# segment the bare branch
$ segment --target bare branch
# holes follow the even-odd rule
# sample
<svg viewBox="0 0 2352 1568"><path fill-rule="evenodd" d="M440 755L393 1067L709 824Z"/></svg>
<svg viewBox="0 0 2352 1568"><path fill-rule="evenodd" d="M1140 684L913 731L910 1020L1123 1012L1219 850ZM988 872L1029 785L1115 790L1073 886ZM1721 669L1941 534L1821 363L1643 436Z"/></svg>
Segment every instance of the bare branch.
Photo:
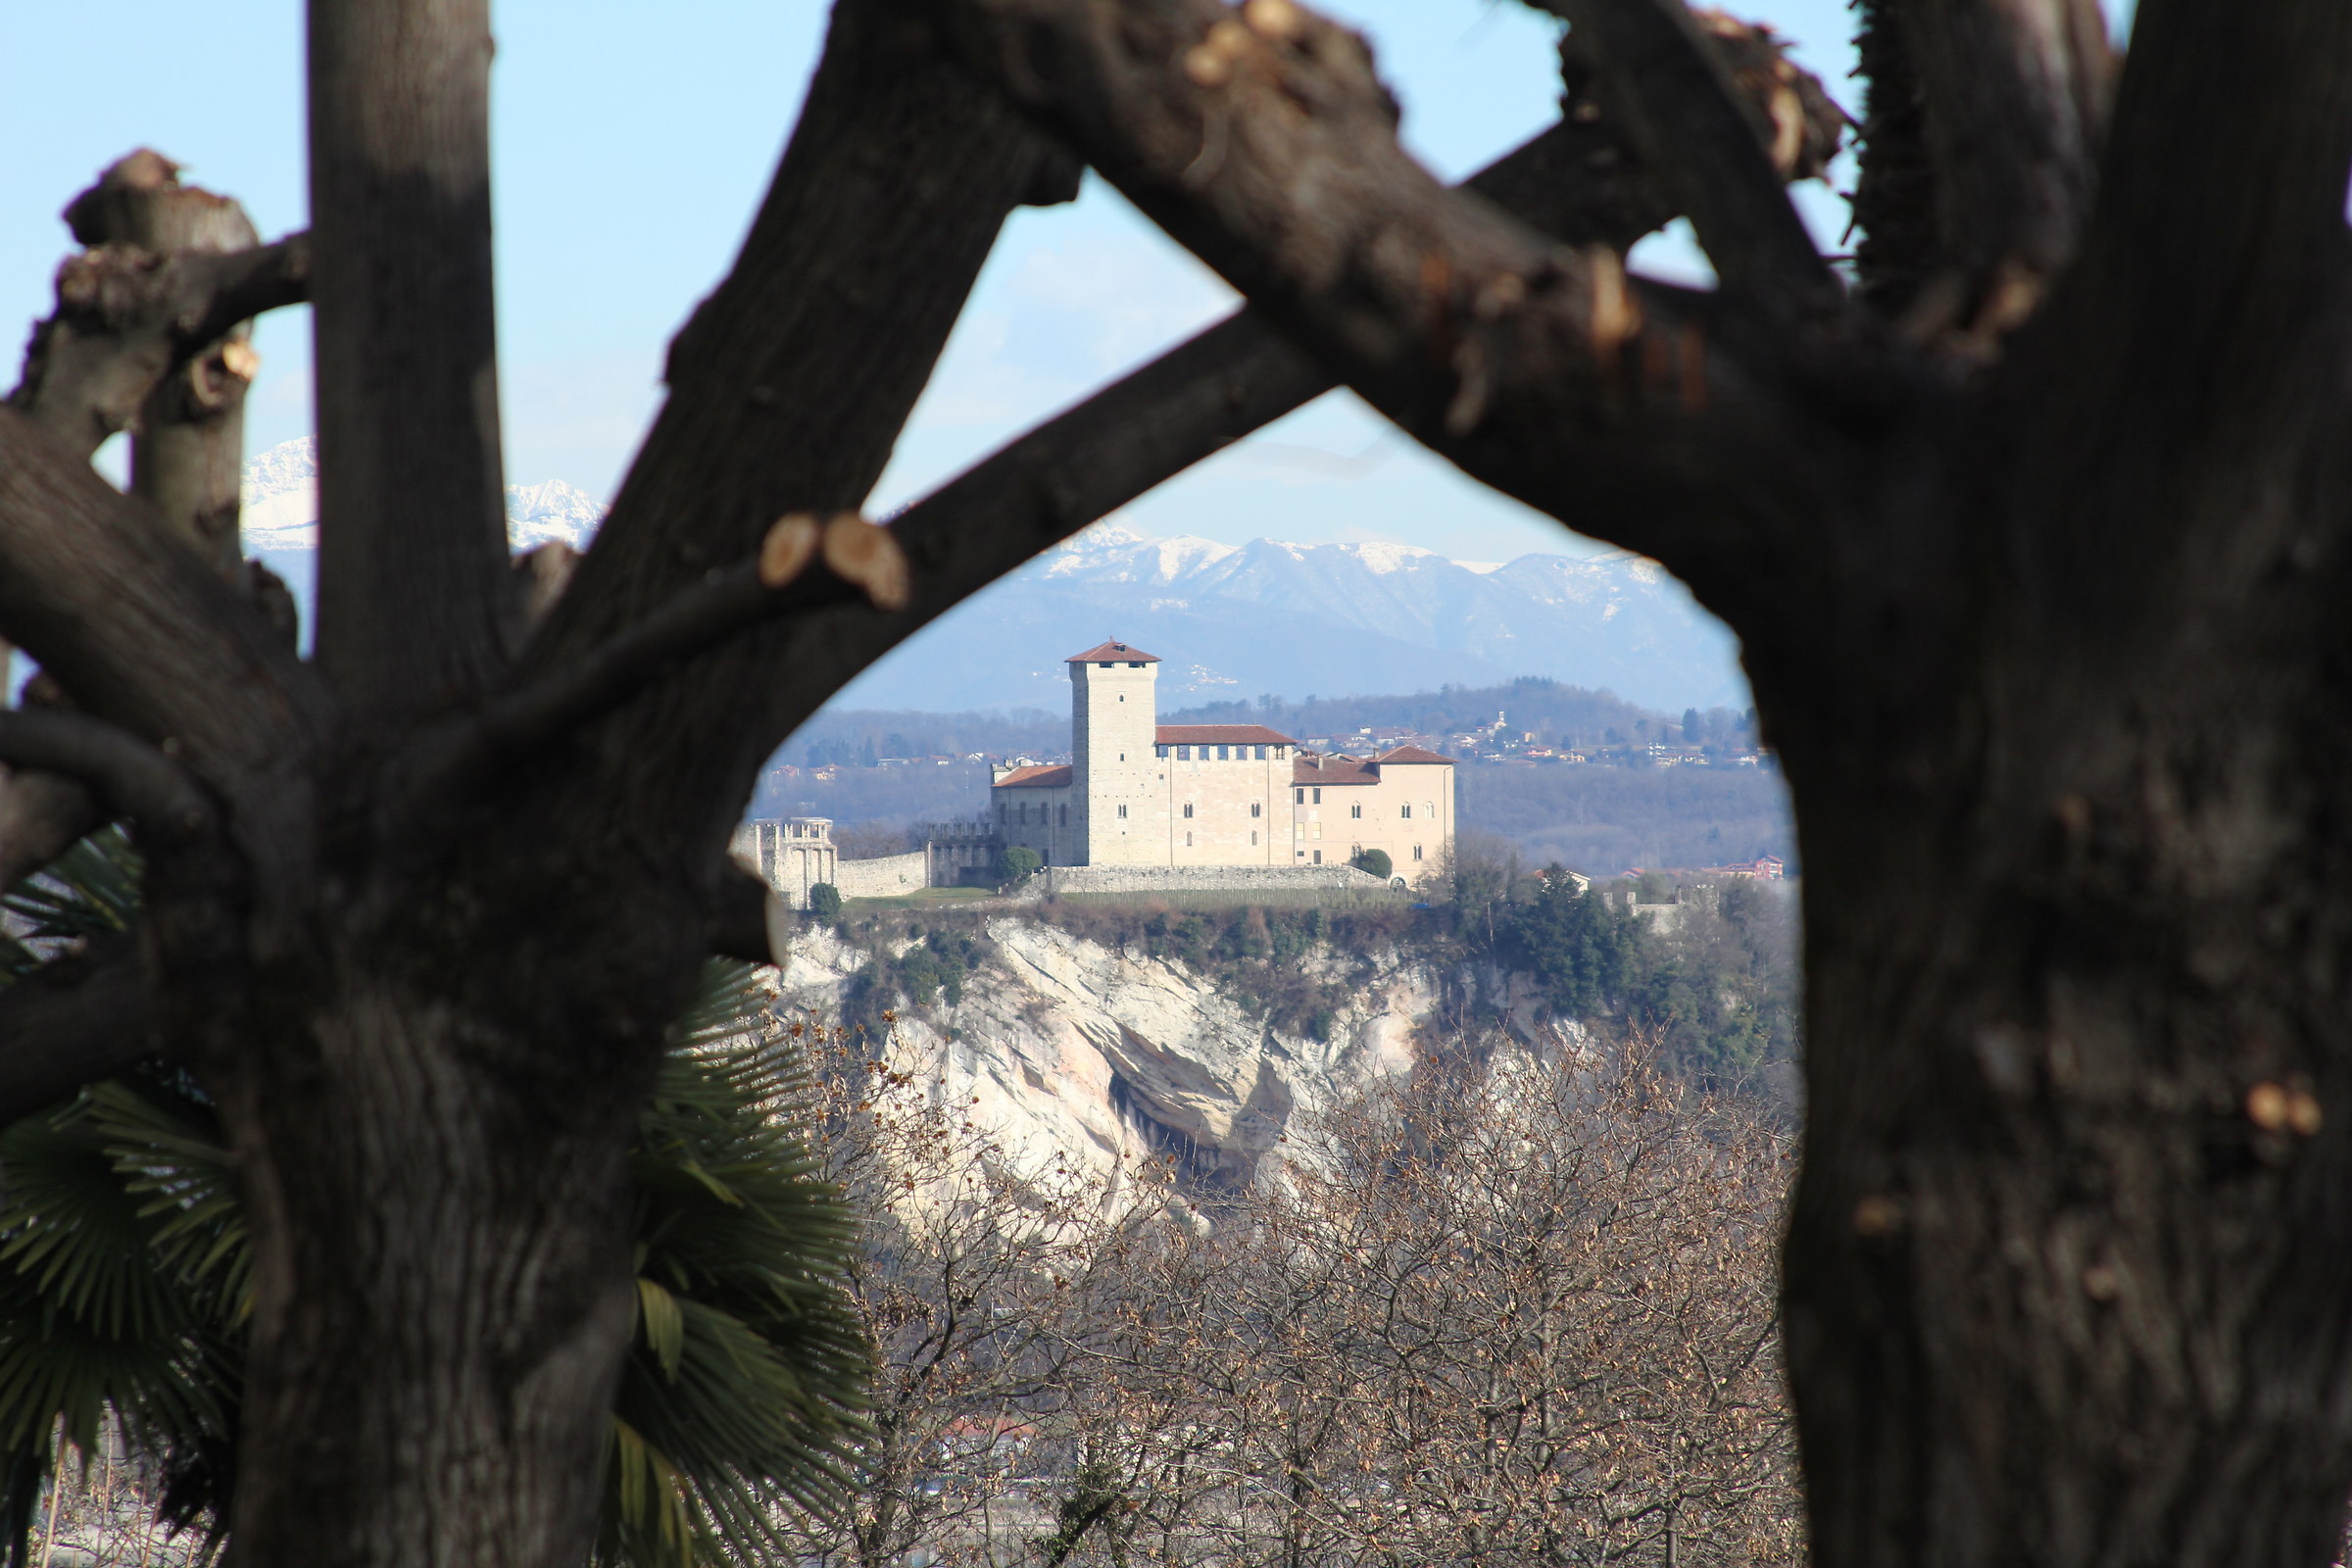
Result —
<svg viewBox="0 0 2352 1568"><path fill-rule="evenodd" d="M1398 149L1360 41L1285 0L1249 5L1239 18L1211 0L1132 0L1110 7L1071 0L966 0L957 9L976 58L1152 217L1242 289L1261 311L1394 420L1479 478L1579 527L1666 560L1721 613L1822 588L1804 563L1845 520L1826 499L1844 491L1874 430L1916 397L1899 364L1838 323L1793 330L1739 302L1631 280L1609 251L1571 252L1483 204L1446 191Z"/></svg>
<svg viewBox="0 0 2352 1568"><path fill-rule="evenodd" d="M508 572L495 350L488 135L488 78L492 45L487 0L313 0L309 8L309 95L320 511L316 657L333 685L365 710L437 705L487 686L505 662L501 632Z"/></svg>
<svg viewBox="0 0 2352 1568"><path fill-rule="evenodd" d="M74 448L57 442L22 414L0 408L0 631L26 648L82 710L157 744L174 739L182 761L214 783L291 766L319 744L333 724L332 703L259 611L159 527L145 505L109 487Z"/></svg>
<svg viewBox="0 0 2352 1568"><path fill-rule="evenodd" d="M237 571L243 561L238 529L245 392L259 365L250 345L251 328L240 321L231 324L150 392L133 426L130 490L154 506L167 524L192 543L223 575ZM144 148L106 170L97 185L69 207L67 216L76 237L85 245L133 245L158 256L248 253L260 239L238 202L178 180L178 166Z"/></svg>
<svg viewBox="0 0 2352 1568"><path fill-rule="evenodd" d="M1035 556L1177 474L1335 387L1337 379L1254 311L1245 309L1006 445L899 514L891 523L911 564L913 599L898 616L825 612L798 631L781 666L794 670L800 694L783 726L795 727L838 688L926 623ZM1579 114L1573 101L1570 117L1466 180L1463 187L1557 238L1624 250L1676 215L1603 117ZM1789 172L1807 173L1834 149L1834 141L1816 134Z"/></svg>
<svg viewBox="0 0 2352 1568"><path fill-rule="evenodd" d="M2331 288L2344 268L2346 188L2352 173L2352 8L2318 0L2293 0L2240 11L2149 0L2136 13L2097 218L2103 288L2124 287L2146 310L2265 318L2274 344L2307 307L2313 282Z"/></svg>
<svg viewBox="0 0 2352 1568"><path fill-rule="evenodd" d="M763 620L794 612L857 602L895 612L907 602L907 564L895 537L853 514L839 514L821 527L812 516L797 514L777 521L755 559L710 574L603 646L492 701L479 714L436 733L420 743L409 791L422 803L438 802L492 769L506 767L630 699L694 656Z"/></svg>
<svg viewBox="0 0 2352 1568"><path fill-rule="evenodd" d="M215 815L210 802L191 777L164 753L120 728L84 714L65 711L19 710L0 712L0 762L64 775L86 783L117 812L165 837L202 832L212 826Z"/></svg>
<svg viewBox="0 0 2352 1568"><path fill-rule="evenodd" d="M0 990L0 1126L39 1111L86 1085L161 1054L149 982L142 968L135 937L121 935L96 940Z"/></svg>
<svg viewBox="0 0 2352 1568"><path fill-rule="evenodd" d="M56 774L0 768L0 892L5 892L32 872L49 863L80 838L102 826L107 819L98 802L81 783Z"/></svg>
<svg viewBox="0 0 2352 1568"><path fill-rule="evenodd" d="M228 255L188 254L161 257L135 246L104 245L69 258L58 271L56 315L36 327L22 378L8 402L88 457L110 436L131 423L151 391L165 376L221 337L228 328L267 309L301 302L308 288L309 248L306 237Z"/></svg>
<svg viewBox="0 0 2352 1568"><path fill-rule="evenodd" d="M1800 113L1781 131L1770 117L1773 107L1738 90L1706 30L1680 0L1543 0L1544 7L1571 21L1570 44L1599 67L1603 109L1624 125L1677 210L1689 216L1725 287L1792 313L1837 309L1843 292L1788 199L1771 151L1785 137L1792 163L1805 135Z"/></svg>
<svg viewBox="0 0 2352 1568"><path fill-rule="evenodd" d="M1903 35L1873 51L1878 58L1899 57L1916 74L1935 205L1937 270L1912 302L1905 325L1915 337L1950 332L1954 348L1981 355L2032 314L2053 280L2074 258L2094 198L2115 60L2098 0L1912 0L1881 9L1866 20L1873 29L1894 27ZM1907 151L1898 144L1887 149L1899 165ZM1866 188L1877 181L1866 155Z"/></svg>
<svg viewBox="0 0 2352 1568"><path fill-rule="evenodd" d="M594 545L524 656L524 678L538 681L618 638L716 568L750 558L777 517L797 511L825 515L859 507L879 475L1006 215L1022 200L1067 193L1067 161L961 65L905 0L841 0L805 111L734 269L671 345L670 395ZM549 818L626 816L633 840L668 858L679 891L694 894L720 873L726 837L776 733L774 715L796 700L772 671L783 629L772 624L736 637L697 657L683 673L580 733L575 747L532 776Z"/></svg>

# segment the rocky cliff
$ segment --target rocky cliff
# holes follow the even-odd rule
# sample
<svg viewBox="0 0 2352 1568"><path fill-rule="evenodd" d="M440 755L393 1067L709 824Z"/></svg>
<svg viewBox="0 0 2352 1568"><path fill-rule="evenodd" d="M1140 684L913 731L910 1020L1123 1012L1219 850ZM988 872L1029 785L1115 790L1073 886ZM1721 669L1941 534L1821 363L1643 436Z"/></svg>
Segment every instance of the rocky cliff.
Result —
<svg viewBox="0 0 2352 1568"><path fill-rule="evenodd" d="M975 970L960 983L958 1000L916 1005L879 980L876 956L904 956L919 945L912 933L854 944L819 926L797 931L778 974L782 1001L831 1013L891 1006L890 1065L925 1084L946 1103L970 1105L970 1116L1007 1154L1042 1171L1059 1160L1108 1175L1143 1159L1174 1154L1190 1181L1204 1188L1247 1183L1275 1155L1293 1119L1382 1077L1404 1073L1444 1033L1448 997L1496 988L1496 978L1450 974L1401 950L1342 953L1323 945L1297 958L1336 999L1311 1030L1290 1031L1181 961L1095 940L1043 921L1009 914L988 920ZM1505 984L1502 1013L1524 1037L1546 1027Z"/></svg>

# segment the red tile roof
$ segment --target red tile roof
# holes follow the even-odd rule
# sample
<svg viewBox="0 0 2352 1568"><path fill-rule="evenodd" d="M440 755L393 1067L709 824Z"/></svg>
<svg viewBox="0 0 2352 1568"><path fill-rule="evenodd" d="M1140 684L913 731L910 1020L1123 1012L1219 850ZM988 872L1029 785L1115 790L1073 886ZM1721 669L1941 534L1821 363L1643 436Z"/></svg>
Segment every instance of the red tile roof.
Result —
<svg viewBox="0 0 2352 1568"><path fill-rule="evenodd" d="M1270 728L1256 725L1162 725L1157 726L1155 740L1158 745L1205 745L1228 744L1296 745L1294 738Z"/></svg>
<svg viewBox="0 0 2352 1568"><path fill-rule="evenodd" d="M1374 785L1380 782L1376 768L1360 760L1338 754L1324 756L1303 756L1294 763L1293 784L1322 786Z"/></svg>
<svg viewBox="0 0 2352 1568"><path fill-rule="evenodd" d="M1106 641L1095 648L1068 657L1063 662L1159 662L1157 657L1116 641Z"/></svg>
<svg viewBox="0 0 2352 1568"><path fill-rule="evenodd" d="M1070 764L1055 765L1034 765L1017 769L995 783L992 788L1030 787L1066 787L1072 783L1073 769Z"/></svg>
<svg viewBox="0 0 2352 1568"><path fill-rule="evenodd" d="M1395 748L1375 760L1376 764L1397 763L1453 765L1454 760L1419 747L1406 745Z"/></svg>

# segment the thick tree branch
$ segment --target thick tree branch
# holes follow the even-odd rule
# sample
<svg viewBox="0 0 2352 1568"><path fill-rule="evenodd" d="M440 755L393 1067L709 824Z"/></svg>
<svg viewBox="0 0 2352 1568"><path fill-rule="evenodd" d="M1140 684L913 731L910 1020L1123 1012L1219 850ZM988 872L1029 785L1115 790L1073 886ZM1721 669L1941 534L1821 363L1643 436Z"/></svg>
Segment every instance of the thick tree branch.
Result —
<svg viewBox="0 0 2352 1568"><path fill-rule="evenodd" d="M245 394L259 363L250 346L250 326L234 321L151 391L140 411L131 441L131 491L152 504L168 525L187 539L224 575L237 571L243 561L238 530ZM248 253L260 241L238 202L179 181L177 165L144 148L115 164L68 209L68 220L83 245L133 245L158 256Z"/></svg>
<svg viewBox="0 0 2352 1568"><path fill-rule="evenodd" d="M412 766L411 794L420 806L445 800L492 770L510 766L564 734L623 704L689 659L764 619L838 604L864 603L889 612L904 609L908 598L907 564L893 533L845 512L821 525L808 514L788 516L772 526L757 558L709 575L589 654L500 695L476 715L430 734L419 745Z"/></svg>
<svg viewBox="0 0 2352 1568"><path fill-rule="evenodd" d="M43 1109L88 1084L161 1053L149 985L134 937L121 934L95 940L0 990L0 1127Z"/></svg>
<svg viewBox="0 0 2352 1568"><path fill-rule="evenodd" d="M1936 270L1911 300L1905 325L1918 337L1950 332L1953 347L1979 355L2029 317L2077 251L2095 192L2115 62L2098 0L1911 0L1875 8L1865 21L1872 29L1895 27L1902 36L1873 50L1874 59L1897 59L1915 74L1931 173L1913 189L1935 201ZM1901 224L1886 203L1889 194L1866 152L1864 183L1870 210ZM1899 167L1911 151L1897 141L1885 149L1898 167L1885 172L1898 179L1913 177Z"/></svg>
<svg viewBox="0 0 2352 1568"><path fill-rule="evenodd" d="M487 0L312 0L309 10L309 90L320 508L317 656L329 680L362 710L384 710L440 705L486 686L503 664L502 622L508 576L495 348L488 138L488 77L492 48Z"/></svg>
<svg viewBox="0 0 2352 1568"><path fill-rule="evenodd" d="M2347 181L2352 177L2352 8L2321 0L2296 0L2236 11L2169 0L2146 0L2136 15L2097 216L2101 288L2126 288L2140 310L2265 318L2272 332L2290 332L2315 281L2328 287L2343 264Z"/></svg>
<svg viewBox="0 0 2352 1568"><path fill-rule="evenodd" d="M913 600L901 614L827 612L799 627L780 666L799 677L786 730L806 719L827 697L923 625L1047 549L1193 466L1335 387L1337 379L1253 310L1245 309L1011 442L900 514L891 524L908 557ZM1572 90L1567 119L1464 181L1464 188L1558 239L1623 250L1675 217L1674 208L1610 122ZM1810 114L1787 172L1794 178L1815 174L1836 151L1835 122L1819 112ZM1741 87L1766 92L1786 89L1779 75L1740 73Z"/></svg>
<svg viewBox="0 0 2352 1568"><path fill-rule="evenodd" d="M61 267L57 280L58 312L35 328L22 378L8 402L86 457L112 435L130 424L157 384L254 314L304 300L308 289L309 241L299 235L274 244L223 255L190 253L160 257L137 246L109 244L70 257Z"/></svg>
<svg viewBox="0 0 2352 1568"><path fill-rule="evenodd" d="M158 526L145 505L113 489L90 468L82 452L54 440L21 413L0 408L0 630L38 660L79 709L156 744L174 741L182 763L217 785L292 766L321 744L333 722L331 705L316 680L253 606Z"/></svg>
<svg viewBox="0 0 2352 1568"><path fill-rule="evenodd" d="M1486 206L1444 189L1396 146L1384 100L1357 40L1284 0L1247 6L1238 17L1213 1L960 0L974 56L1157 221L1246 292L1254 305L1393 419L1476 476L1579 527L1662 558L1729 616L1742 604L1776 607L1824 587L1805 563L1843 522L1856 452L1916 400L1892 358L1819 326L1792 330L1735 302L1629 280L1613 254L1569 251Z"/></svg>
<svg viewBox="0 0 2352 1568"><path fill-rule="evenodd" d="M598 537L523 658L522 679L538 682L627 632L715 567L747 559L778 516L800 511L824 515L859 507L880 473L1007 212L1022 201L1066 190L1068 162L940 45L919 0L841 0L806 109L734 269L671 345L670 395ZM725 641L514 778L536 791L542 820L602 842L613 834L666 864L685 920L722 870L725 842L798 683L773 675L784 625L766 624Z"/></svg>
<svg viewBox="0 0 2352 1568"><path fill-rule="evenodd" d="M1571 44L1599 68L1601 106L1625 128L1675 208L1689 217L1725 288L1794 314L1837 310L1843 292L1788 200L1771 155L1778 135L1767 105L1740 92L1705 28L1680 0L1542 0L1544 8L1572 22ZM1799 118L1788 133L1801 146L1804 128Z"/></svg>
<svg viewBox="0 0 2352 1568"><path fill-rule="evenodd" d="M104 825L106 818L98 800L80 782L52 773L0 768L0 893L9 890L27 875L56 858L80 838Z"/></svg>
<svg viewBox="0 0 2352 1568"><path fill-rule="evenodd" d="M17 710L0 712L0 762L63 775L84 782L115 811L168 837L206 831L214 822L213 807L193 779L162 751L113 725L79 712Z"/></svg>

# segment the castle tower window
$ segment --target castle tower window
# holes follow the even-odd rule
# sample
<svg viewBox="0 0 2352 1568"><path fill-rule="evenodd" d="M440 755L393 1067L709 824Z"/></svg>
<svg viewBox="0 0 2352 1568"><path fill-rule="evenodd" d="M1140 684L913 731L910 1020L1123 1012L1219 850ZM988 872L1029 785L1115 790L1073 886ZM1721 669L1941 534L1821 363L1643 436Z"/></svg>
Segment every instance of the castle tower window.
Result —
<svg viewBox="0 0 2352 1568"><path fill-rule="evenodd" d="M1313 804L1318 805L1322 804L1322 790L1319 786L1312 789Z"/></svg>
<svg viewBox="0 0 2352 1568"><path fill-rule="evenodd" d="M1188 831L1185 836L1185 846L1189 848L1193 846L1193 834Z"/></svg>
<svg viewBox="0 0 2352 1568"><path fill-rule="evenodd" d="M1305 804L1305 792L1302 788L1295 792L1297 798L1295 803L1300 805Z"/></svg>
<svg viewBox="0 0 2352 1568"><path fill-rule="evenodd" d="M1287 760L1287 746L1278 745L1273 748L1275 760Z"/></svg>
<svg viewBox="0 0 2352 1568"><path fill-rule="evenodd" d="M1177 759L1181 760L1191 760L1192 748L1188 745L1181 745L1177 747Z"/></svg>
<svg viewBox="0 0 2352 1568"><path fill-rule="evenodd" d="M1262 816L1262 803L1256 802L1250 803L1250 815L1254 818Z"/></svg>
<svg viewBox="0 0 2352 1568"><path fill-rule="evenodd" d="M1117 806L1116 810L1117 819L1126 819L1128 815L1128 807L1123 804Z"/></svg>
<svg viewBox="0 0 2352 1568"><path fill-rule="evenodd" d="M1219 745L1216 750L1218 760L1230 760L1230 745Z"/></svg>
<svg viewBox="0 0 2352 1568"><path fill-rule="evenodd" d="M1251 830L1250 842L1253 847L1257 845L1259 841L1257 830Z"/></svg>
<svg viewBox="0 0 2352 1568"><path fill-rule="evenodd" d="M1402 804L1400 810L1401 817L1409 820L1412 816L1412 809L1411 803L1407 802Z"/></svg>
<svg viewBox="0 0 2352 1568"><path fill-rule="evenodd" d="M1361 819L1363 812L1362 807L1360 803L1350 805L1350 817L1354 819Z"/></svg>
<svg viewBox="0 0 2352 1568"><path fill-rule="evenodd" d="M1423 847L1419 845L1414 845L1412 851L1412 858L1417 861L1423 859Z"/></svg>
<svg viewBox="0 0 2352 1568"><path fill-rule="evenodd" d="M1182 808L1182 815L1186 818L1190 818L1195 815L1194 805L1190 803L1186 803Z"/></svg>
<svg viewBox="0 0 2352 1568"><path fill-rule="evenodd" d="M1066 826L1068 822L1068 806L1065 804L1059 807L1058 817L1058 825Z"/></svg>
<svg viewBox="0 0 2352 1568"><path fill-rule="evenodd" d="M1171 748L1166 745L1157 745L1155 749L1155 756L1160 759L1165 759L1169 756Z"/></svg>
<svg viewBox="0 0 2352 1568"><path fill-rule="evenodd" d="M1267 749L1264 745L1255 746L1254 753L1254 760L1263 760L1267 759Z"/></svg>

